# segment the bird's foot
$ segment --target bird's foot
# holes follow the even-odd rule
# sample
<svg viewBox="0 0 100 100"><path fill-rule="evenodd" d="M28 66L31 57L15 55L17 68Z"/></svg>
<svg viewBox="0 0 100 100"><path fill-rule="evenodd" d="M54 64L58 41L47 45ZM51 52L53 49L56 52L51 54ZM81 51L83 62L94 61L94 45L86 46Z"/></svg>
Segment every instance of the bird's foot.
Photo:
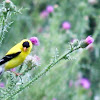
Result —
<svg viewBox="0 0 100 100"><path fill-rule="evenodd" d="M10 72L12 72L17 76L23 75L21 73L17 73L13 71Z"/></svg>
<svg viewBox="0 0 100 100"><path fill-rule="evenodd" d="M23 75L20 73L15 73L16 77L17 76Z"/></svg>

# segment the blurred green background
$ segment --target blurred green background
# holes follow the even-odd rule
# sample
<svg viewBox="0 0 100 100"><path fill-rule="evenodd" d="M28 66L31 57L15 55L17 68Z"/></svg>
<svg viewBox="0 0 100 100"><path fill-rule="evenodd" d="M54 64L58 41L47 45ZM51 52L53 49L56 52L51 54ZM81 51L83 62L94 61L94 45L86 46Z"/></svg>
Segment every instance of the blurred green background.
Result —
<svg viewBox="0 0 100 100"><path fill-rule="evenodd" d="M69 41L70 43L73 39L77 39L81 40L85 38L90 35L93 36L94 40L95 40L93 44L88 49L80 50L77 51L71 55L72 60L66 61L62 61L53 68L45 75L40 79L30 86L30 88L25 89L17 98L17 100L100 100L100 1L98 0L15 0L17 1L13 0L12 1L18 8L22 8L21 13L22 14L17 14L12 16L11 19L13 22L8 30L8 32L6 32L5 37L2 44L0 48L0 58L2 58L7 51L14 45L20 41L25 38L29 38L33 36L39 37L38 38L40 42L40 46L34 47L32 52L31 55L35 55L35 54L39 56L41 60L41 65L31 73L36 74L46 67L46 65L50 63L50 61L54 55L57 47L59 54L60 55L67 51L69 47ZM89 80L91 85L88 89L85 89L81 84L80 86L79 81L81 78L85 78ZM48 5L51 5L54 9L54 11L44 18L41 14L44 11ZM71 28L68 30L64 30L62 27L62 22L67 21L71 24ZM0 3L2 2L1 0Z"/></svg>

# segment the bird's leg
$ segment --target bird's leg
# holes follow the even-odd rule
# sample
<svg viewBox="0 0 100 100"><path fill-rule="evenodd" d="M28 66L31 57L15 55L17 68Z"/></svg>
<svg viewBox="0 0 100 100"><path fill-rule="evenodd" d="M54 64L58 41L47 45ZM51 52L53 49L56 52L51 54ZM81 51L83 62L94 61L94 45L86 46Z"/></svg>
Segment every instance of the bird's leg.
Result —
<svg viewBox="0 0 100 100"><path fill-rule="evenodd" d="M23 75L21 73L17 73L13 71L10 72L13 72L16 76Z"/></svg>

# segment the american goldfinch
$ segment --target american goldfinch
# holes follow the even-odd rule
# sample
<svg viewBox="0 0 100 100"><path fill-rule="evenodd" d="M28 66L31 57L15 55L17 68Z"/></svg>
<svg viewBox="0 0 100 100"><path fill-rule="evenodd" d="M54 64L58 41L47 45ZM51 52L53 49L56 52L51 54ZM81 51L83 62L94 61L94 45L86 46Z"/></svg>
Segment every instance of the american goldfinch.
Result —
<svg viewBox="0 0 100 100"><path fill-rule="evenodd" d="M20 43L17 44L9 50L5 56L0 60L0 74L3 73L3 72L18 66L18 65L22 64L25 59L30 52L32 48L32 42L31 41L27 39L23 39Z"/></svg>

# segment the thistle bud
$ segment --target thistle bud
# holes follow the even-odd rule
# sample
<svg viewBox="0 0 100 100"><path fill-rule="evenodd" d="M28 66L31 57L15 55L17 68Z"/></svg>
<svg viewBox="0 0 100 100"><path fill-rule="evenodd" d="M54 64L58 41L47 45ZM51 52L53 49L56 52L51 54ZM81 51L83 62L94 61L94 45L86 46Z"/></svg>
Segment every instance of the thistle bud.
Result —
<svg viewBox="0 0 100 100"><path fill-rule="evenodd" d="M73 47L75 47L79 45L79 43L78 39L74 39L72 42Z"/></svg>
<svg viewBox="0 0 100 100"><path fill-rule="evenodd" d="M86 42L88 45L93 43L94 41L94 39L90 36L88 36L85 41L86 41Z"/></svg>
<svg viewBox="0 0 100 100"><path fill-rule="evenodd" d="M80 47L82 48L86 48L88 45L85 41L84 39L82 42L81 40Z"/></svg>
<svg viewBox="0 0 100 100"><path fill-rule="evenodd" d="M85 2L81 2L78 6L79 10L81 10L81 11L85 9L86 7L86 3Z"/></svg>
<svg viewBox="0 0 100 100"><path fill-rule="evenodd" d="M90 36L89 35L86 39L81 42L80 46L81 48L85 48L86 47L94 42L94 39Z"/></svg>

